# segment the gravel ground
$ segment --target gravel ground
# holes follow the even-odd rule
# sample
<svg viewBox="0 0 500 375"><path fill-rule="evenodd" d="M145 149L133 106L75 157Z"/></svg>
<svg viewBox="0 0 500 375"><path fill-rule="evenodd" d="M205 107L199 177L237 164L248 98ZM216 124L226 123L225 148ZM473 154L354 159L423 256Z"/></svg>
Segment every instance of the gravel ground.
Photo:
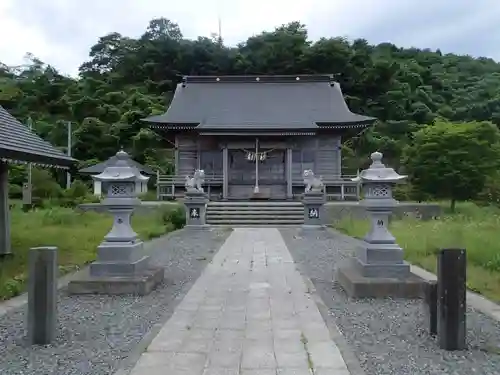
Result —
<svg viewBox="0 0 500 375"><path fill-rule="evenodd" d="M469 308L467 316L467 339L469 350L465 351L447 352L438 348L436 340L427 334L423 302L416 300L350 300L339 286L332 282L336 264L351 255L358 241L342 235L337 235L327 231L315 232L300 232L295 229L282 229L282 233L289 250L302 271L311 279L323 301L329 309L329 316L325 319L331 319L338 326L367 375L425 375L434 374L445 375L500 374L500 323Z"/></svg>
<svg viewBox="0 0 500 375"><path fill-rule="evenodd" d="M68 296L65 290L61 290L58 301L59 315L59 327L57 341L52 345L41 347L30 347L25 344L24 333L25 307L13 310L0 318L0 375L84 375L110 375L119 368L121 360L127 357L154 324L164 321L170 317L179 301L198 277L203 269L228 236L231 231L215 230L213 231L179 231L167 237L157 239L148 244L146 249L152 256L152 262L165 267L166 282L146 297L120 296Z"/></svg>

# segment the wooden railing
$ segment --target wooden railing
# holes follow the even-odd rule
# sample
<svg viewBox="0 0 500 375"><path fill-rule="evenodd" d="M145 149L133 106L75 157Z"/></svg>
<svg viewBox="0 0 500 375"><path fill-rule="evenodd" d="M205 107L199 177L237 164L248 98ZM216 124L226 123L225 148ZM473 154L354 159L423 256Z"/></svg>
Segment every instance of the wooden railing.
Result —
<svg viewBox="0 0 500 375"><path fill-rule="evenodd" d="M345 175L338 178L321 178L325 187L326 200L359 200L360 194L360 183L351 180L356 176ZM157 175L157 200L173 199L184 195L186 178L185 176L173 175ZM211 197L213 188L222 189L223 181L223 175L205 175L205 180L203 186L209 197ZM302 178L293 178L292 183L293 187L303 187L304 183ZM304 192L302 191L295 196L299 196Z"/></svg>
<svg viewBox="0 0 500 375"><path fill-rule="evenodd" d="M185 190L186 176L172 175L157 175L157 200L173 199L177 196L182 196ZM222 187L223 181L223 175L208 174L210 175L205 175L205 179L203 185L203 187L207 192L210 198L211 195L211 187L218 186Z"/></svg>

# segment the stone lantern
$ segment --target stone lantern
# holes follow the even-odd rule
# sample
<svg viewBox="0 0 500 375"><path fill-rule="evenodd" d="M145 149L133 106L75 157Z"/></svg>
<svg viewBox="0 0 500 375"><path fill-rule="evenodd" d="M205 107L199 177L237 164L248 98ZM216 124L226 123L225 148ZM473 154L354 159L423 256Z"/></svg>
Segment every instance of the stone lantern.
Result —
<svg viewBox="0 0 500 375"><path fill-rule="evenodd" d="M364 238L364 244L357 249L356 257L349 264L339 267L337 274L338 280L349 294L360 297L404 297L415 298L421 295L422 281L410 273L410 265L404 261L403 252L388 228L389 218L398 203L393 197L392 192L395 185L405 180L408 176L400 175L392 168L386 167L382 162L383 155L379 152L373 152L371 156L372 163L368 169L364 170L353 180L361 183L364 198L359 204L366 209L370 222L370 230Z"/></svg>
<svg viewBox="0 0 500 375"><path fill-rule="evenodd" d="M140 171L127 163L129 156L125 151L119 151L116 155L116 163L107 166L103 172L91 178L107 185L107 193L100 205L108 212L113 215L113 225L110 231L98 247L97 260L90 264L88 275L80 280L76 280L70 283L70 293L96 293L119 294L127 293L142 294L147 294L159 283L163 281L164 273L163 268L152 268L149 263L150 257L144 254L143 243L131 226L131 216L133 212L141 203L137 195L141 192L136 190L137 183L142 181Z"/></svg>

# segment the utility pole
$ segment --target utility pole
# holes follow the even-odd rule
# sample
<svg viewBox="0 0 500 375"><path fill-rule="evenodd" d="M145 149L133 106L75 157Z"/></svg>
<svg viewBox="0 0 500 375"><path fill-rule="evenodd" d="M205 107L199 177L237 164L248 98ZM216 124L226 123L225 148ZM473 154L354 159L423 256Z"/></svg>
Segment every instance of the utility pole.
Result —
<svg viewBox="0 0 500 375"><path fill-rule="evenodd" d="M221 46L222 46L223 42L222 35L222 31L221 18L219 13L218 20L218 41Z"/></svg>
<svg viewBox="0 0 500 375"><path fill-rule="evenodd" d="M71 121L67 121L67 154L70 158L72 155L72 125ZM66 175L67 179L66 180L66 187L68 190L71 186L71 175L69 171L68 171Z"/></svg>

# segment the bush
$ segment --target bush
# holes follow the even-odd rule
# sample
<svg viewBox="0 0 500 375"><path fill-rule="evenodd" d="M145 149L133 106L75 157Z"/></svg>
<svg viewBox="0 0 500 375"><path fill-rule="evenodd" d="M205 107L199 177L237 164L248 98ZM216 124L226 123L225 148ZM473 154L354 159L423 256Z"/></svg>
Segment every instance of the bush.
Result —
<svg viewBox="0 0 500 375"><path fill-rule="evenodd" d="M50 171L48 170L32 168L32 181L33 187L32 196L41 199L47 199L60 198L63 194L63 190L61 186L55 181Z"/></svg>
<svg viewBox="0 0 500 375"><path fill-rule="evenodd" d="M143 201L156 201L157 199L156 191L147 191L149 192L142 193L137 197Z"/></svg>
<svg viewBox="0 0 500 375"><path fill-rule="evenodd" d="M477 200L481 205L487 205L489 204L500 205L500 173L497 172L487 177L484 187L478 195Z"/></svg>
<svg viewBox="0 0 500 375"><path fill-rule="evenodd" d="M179 206L172 207L171 205L163 205L160 210L161 210L162 221L165 225L170 224L177 230L182 228L185 226L186 222L185 210Z"/></svg>
<svg viewBox="0 0 500 375"><path fill-rule="evenodd" d="M12 251L14 256L4 259L0 264L0 301L18 295L24 291L27 277L26 273L29 249L38 246L58 246L59 273L62 274L74 271L95 259L97 247L112 226L112 219L111 215L94 212L78 212L71 208L55 207L50 200L45 200L44 204L52 207L47 209L36 209L25 213L18 207L13 208L11 212L12 218ZM147 240L160 236L173 230L173 225L164 223L159 219L160 210L153 210L143 215L133 215L132 220L132 226L142 240Z"/></svg>
<svg viewBox="0 0 500 375"><path fill-rule="evenodd" d="M14 184L9 184L9 198L14 199L22 199L22 186L21 186Z"/></svg>
<svg viewBox="0 0 500 375"><path fill-rule="evenodd" d="M498 229L500 222L500 208L491 205L487 207L479 207L470 202L462 202L457 205L457 212L445 214L437 220L422 221L409 217L399 220L391 220L390 228L398 243L404 250L405 259L432 272L436 272L437 266L436 254L439 249L446 248L465 248L467 252L467 287L496 301L500 301L500 233ZM336 228L352 236L363 237L369 230L369 220L359 220L346 218L334 224Z"/></svg>
<svg viewBox="0 0 500 375"><path fill-rule="evenodd" d="M71 185L70 188L65 190L64 192L64 196L70 198L81 198L86 196L90 194L90 190L87 184L80 180L74 180Z"/></svg>

